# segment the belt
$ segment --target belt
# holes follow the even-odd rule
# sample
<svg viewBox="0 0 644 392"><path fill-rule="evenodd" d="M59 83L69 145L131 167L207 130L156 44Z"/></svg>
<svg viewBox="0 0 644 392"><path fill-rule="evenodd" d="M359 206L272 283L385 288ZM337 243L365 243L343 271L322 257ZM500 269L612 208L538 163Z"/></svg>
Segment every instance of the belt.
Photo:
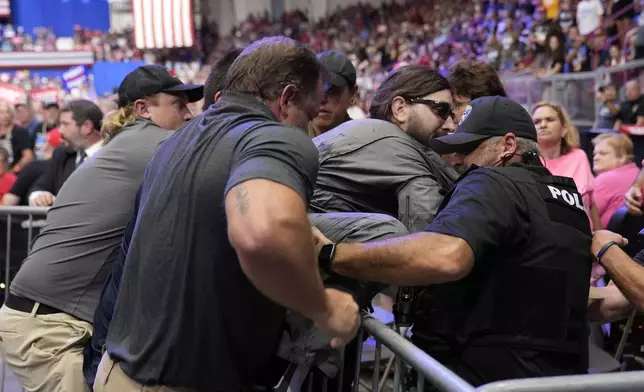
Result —
<svg viewBox="0 0 644 392"><path fill-rule="evenodd" d="M9 293L5 303L6 306L14 310L28 313L32 312L37 302L26 298ZM64 313L62 311L52 307L39 303L38 310L37 308L36 314L43 315L58 313Z"/></svg>

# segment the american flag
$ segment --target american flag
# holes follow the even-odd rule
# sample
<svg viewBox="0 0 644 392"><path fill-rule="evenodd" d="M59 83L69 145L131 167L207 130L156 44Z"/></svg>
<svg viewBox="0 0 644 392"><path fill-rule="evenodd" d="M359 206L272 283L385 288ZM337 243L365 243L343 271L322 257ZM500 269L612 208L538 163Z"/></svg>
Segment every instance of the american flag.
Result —
<svg viewBox="0 0 644 392"><path fill-rule="evenodd" d="M71 90L71 89L80 87L84 83L87 81L87 74L85 66L80 66L74 67L70 69L62 74L62 79L67 90Z"/></svg>
<svg viewBox="0 0 644 392"><path fill-rule="evenodd" d="M11 15L11 11L10 0L0 0L0 17L4 17L5 18L10 16Z"/></svg>
<svg viewBox="0 0 644 392"><path fill-rule="evenodd" d="M184 47L192 47L195 41L192 0L132 0L132 12L134 20L134 35L137 48L144 49Z"/></svg>

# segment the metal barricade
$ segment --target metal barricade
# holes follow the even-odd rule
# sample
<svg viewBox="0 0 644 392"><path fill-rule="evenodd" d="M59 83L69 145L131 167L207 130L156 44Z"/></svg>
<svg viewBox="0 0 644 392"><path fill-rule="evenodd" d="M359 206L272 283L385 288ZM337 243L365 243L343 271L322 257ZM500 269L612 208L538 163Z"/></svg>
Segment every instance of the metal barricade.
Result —
<svg viewBox="0 0 644 392"><path fill-rule="evenodd" d="M12 244L14 237L12 237L13 223L21 223L21 227L27 231L26 252L28 253L31 248L34 230L37 226L35 218L44 218L49 208L45 207L5 206L0 206L0 219L6 219L5 234L6 241L5 258L5 270L3 286L4 292L4 300L6 301L9 292L9 288L12 277ZM7 376L6 366L3 362L1 371L0 392L4 392L6 387L11 392L22 390L17 380L12 384ZM18 220L22 218L26 218L23 222Z"/></svg>
<svg viewBox="0 0 644 392"><path fill-rule="evenodd" d="M376 346L371 391L378 392L382 389L383 384L380 378L382 345L386 346L395 356L394 384L393 388L394 392L407 390L405 383L407 366L417 372L417 391L422 392L424 388L424 382L428 381L439 390L447 392L468 392L475 391L475 388L420 349L414 345L401 334L397 333L392 329L370 316L363 316L363 331L373 336L376 341ZM358 392L359 381L357 377L354 381L354 392ZM360 373L356 372L356 376Z"/></svg>
<svg viewBox="0 0 644 392"><path fill-rule="evenodd" d="M438 390L446 392L503 392L507 391L520 392L567 392L578 391L597 392L601 391L614 392L644 390L644 371L609 374L601 374L555 377L500 381L475 388L453 372L417 347L404 337L406 331L398 332L369 315L364 315L359 333L356 340L358 345L353 374L352 392L367 390L373 392L382 392L393 366L393 392L411 391L424 392L426 381ZM8 295L8 289L11 281L12 237L13 224L19 222L27 232L27 251L31 248L34 227L37 227L35 218L44 218L49 208L14 206L0 206L0 219L6 218L5 280L5 300ZM365 336L372 336L375 341L375 351L370 385L365 385L360 379L362 365L363 341ZM342 390L342 382L345 369L344 364L340 368L335 381L326 378L322 379L320 391L327 392L335 382L338 392ZM4 392L8 387L10 392L19 391L20 387L17 381L8 385L6 367L3 363L1 373L0 392ZM383 346L393 355L382 372L382 364ZM417 373L416 385L407 385L407 374L410 369ZM289 391L312 390L312 378L307 385Z"/></svg>
<svg viewBox="0 0 644 392"><path fill-rule="evenodd" d="M353 379L352 392L370 391L375 392L390 391L392 388L386 385L390 371L393 366L393 392L424 392L426 383L430 383L434 390L446 392L471 392L475 391L488 392L570 392L578 391L597 392L622 392L638 390L644 390L644 371L637 371L614 373L506 380L487 384L476 388L417 347L404 337L405 333L400 333L369 315L364 315L358 338L358 354L356 358L356 367ZM375 352L370 383L366 383L361 378L362 355L363 337L372 336L375 340ZM340 370L339 378L334 381L328 379L322 380L321 387L314 390L323 392L342 391L342 370ZM406 375L410 369L417 373L416 385L407 385ZM393 356L382 371L383 363L381 359L384 348L388 349ZM308 387L301 390L312 392L313 388L310 381ZM337 381L337 389L329 387ZM291 390L297 392L297 388Z"/></svg>
<svg viewBox="0 0 644 392"><path fill-rule="evenodd" d="M533 72L510 73L502 74L501 78L509 96L521 104L529 111L540 101L550 101L561 105L567 109L573 122L579 127L588 128L593 127L602 104L596 98L596 92L599 87L611 82L617 86L619 95L623 100L623 86L628 80L635 79L640 80L640 84L644 87L644 60L636 60L623 65L611 67L602 67L592 72L566 73L538 79Z"/></svg>
<svg viewBox="0 0 644 392"><path fill-rule="evenodd" d="M519 380L512 380L496 382L479 387L477 390L483 392L569 392L577 391L592 392L628 392L644 390L644 371L638 371L634 372L628 372L605 374L583 375L540 378L535 378Z"/></svg>

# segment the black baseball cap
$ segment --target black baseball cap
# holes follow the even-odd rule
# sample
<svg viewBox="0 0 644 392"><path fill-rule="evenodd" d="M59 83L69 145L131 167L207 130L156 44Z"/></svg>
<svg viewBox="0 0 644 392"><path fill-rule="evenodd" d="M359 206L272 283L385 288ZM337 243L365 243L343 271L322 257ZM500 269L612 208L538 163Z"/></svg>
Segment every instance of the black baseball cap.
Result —
<svg viewBox="0 0 644 392"><path fill-rule="evenodd" d="M330 50L318 54L318 58L328 72L328 84L332 86L342 88L355 86L357 77L356 70L351 61L344 53Z"/></svg>
<svg viewBox="0 0 644 392"><path fill-rule="evenodd" d="M530 114L518 103L508 98L499 96L487 96L472 101L467 107L460 120L455 132L441 137L435 138L430 141L430 147L439 154L447 154L457 152L467 152L471 151L484 141L495 136L503 136L512 132L515 136L537 141L537 132Z"/></svg>
<svg viewBox="0 0 644 392"><path fill-rule="evenodd" d="M53 101L46 101L41 104L41 105L44 109L48 109L53 108L60 109L60 105L57 102Z"/></svg>
<svg viewBox="0 0 644 392"><path fill-rule="evenodd" d="M203 85L189 84L185 84L180 80L171 74L165 67L158 65L146 65L137 68L128 74L121 83L118 90L118 106L121 108L139 99L163 92L167 93L185 92L189 102L196 102L203 98Z"/></svg>

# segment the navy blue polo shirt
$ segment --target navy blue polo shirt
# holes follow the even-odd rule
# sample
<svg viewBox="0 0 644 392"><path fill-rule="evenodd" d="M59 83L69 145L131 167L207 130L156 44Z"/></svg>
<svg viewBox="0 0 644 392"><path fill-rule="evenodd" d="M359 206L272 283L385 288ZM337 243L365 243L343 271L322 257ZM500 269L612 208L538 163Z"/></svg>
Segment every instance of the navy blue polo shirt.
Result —
<svg viewBox="0 0 644 392"><path fill-rule="evenodd" d="M116 258L113 264L112 270L105 283L98 306L94 315L93 324L94 329L91 342L84 348L84 360L83 369L88 385L93 386L97 371L103 352L104 347L117 298L127 254L136 222L136 217L138 213L141 191L140 187L136 195L134 213L132 219L125 229L124 237L121 246L115 249L110 258Z"/></svg>
<svg viewBox="0 0 644 392"><path fill-rule="evenodd" d="M189 122L163 143L148 166L143 182L137 220L127 254L121 285L106 343L107 351L131 379L142 384L189 388L198 391L236 391L257 382L269 365L280 338L286 311L258 291L244 273L228 238L224 198L230 189L246 180L263 179L291 187L308 205L318 172L318 154L314 144L303 130L281 124L264 104L253 97L241 94L227 94L200 116Z"/></svg>

